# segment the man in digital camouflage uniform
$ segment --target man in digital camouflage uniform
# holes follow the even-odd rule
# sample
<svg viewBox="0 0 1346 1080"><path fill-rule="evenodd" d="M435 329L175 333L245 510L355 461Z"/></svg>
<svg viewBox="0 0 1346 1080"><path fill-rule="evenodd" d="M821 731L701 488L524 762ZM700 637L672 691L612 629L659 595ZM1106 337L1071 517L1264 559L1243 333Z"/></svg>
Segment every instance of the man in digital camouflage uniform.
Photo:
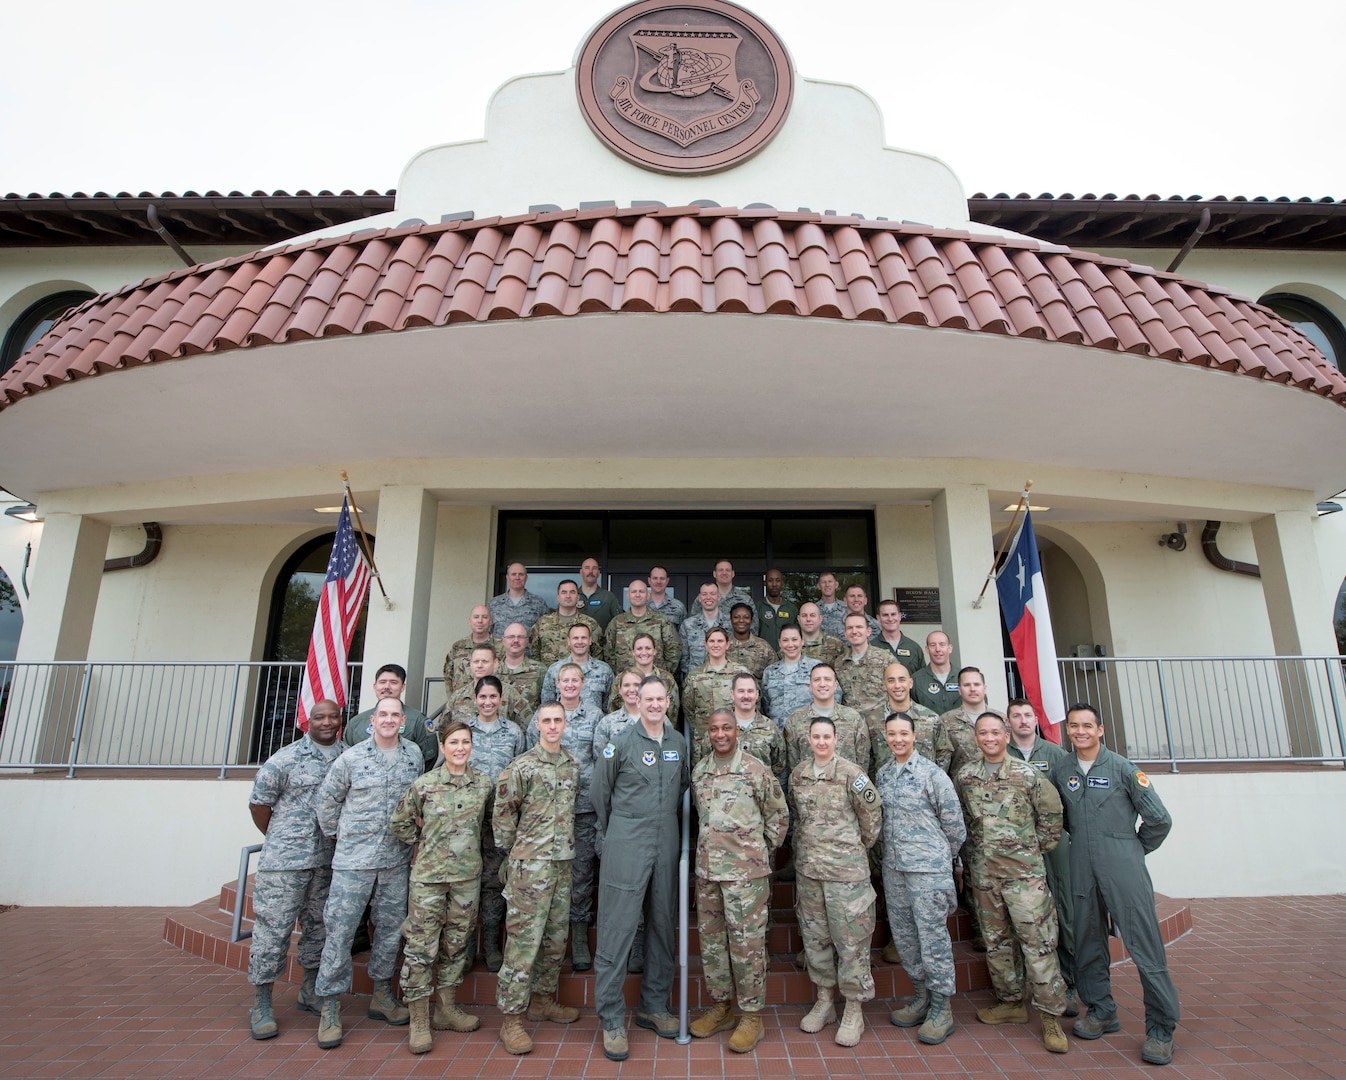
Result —
<svg viewBox="0 0 1346 1080"><path fill-rule="evenodd" d="M523 563L511 563L506 571L507 591L490 599L488 606L491 617L491 633L497 639L502 639L505 630L511 623L520 623L527 630L550 610L544 598L526 590L528 575Z"/></svg>
<svg viewBox="0 0 1346 1080"><path fill-rule="evenodd" d="M613 682L613 670L609 665L592 654L592 632L583 623L570 626L567 632L568 654L550 665L545 676L541 696L542 704L558 701L557 675L562 665L573 664L579 668L583 677L583 696L585 701L594 706L598 716L602 716Z"/></svg>
<svg viewBox="0 0 1346 1080"><path fill-rule="evenodd" d="M500 678L503 686L513 688L524 701L527 716L531 717L541 702L541 692L547 666L528 656L529 630L519 623L513 623L506 627L501 639L503 650L498 667L494 673Z"/></svg>
<svg viewBox="0 0 1346 1080"><path fill-rule="evenodd" d="M317 1042L320 1049L339 1047L342 1037L339 995L350 990L352 977L351 944L369 903L374 928L368 970L375 987L367 1015L397 1026L409 1023L409 1013L391 993L390 980L395 972L401 926L407 913L408 877L411 849L391 834L389 821L399 799L424 769L422 750L400 734L405 718L400 700L385 697L374 707L372 737L344 752L327 772L317 799L317 820L325 835L336 838L332 883L323 916L328 933L314 989L321 1002Z"/></svg>
<svg viewBox="0 0 1346 1080"><path fill-rule="evenodd" d="M758 758L743 751L738 745L739 721L727 710L717 710L710 718L708 732L710 751L693 770L692 789L701 822L696 851L696 908L705 981L714 1006L690 1024L690 1033L702 1039L734 1027L734 999L743 1013L728 1043L731 1052L750 1052L765 1035L762 1021L768 960L766 937L770 904L770 877L772 856L785 837L789 819L783 792L773 771Z"/></svg>
<svg viewBox="0 0 1346 1080"><path fill-rule="evenodd" d="M316 1014L319 1010L314 985L326 937L323 914L331 883L334 842L323 834L316 819L316 798L326 774L344 748L339 740L342 714L338 704L326 699L316 702L309 712L309 732L272 755L257 771L248 806L253 820L264 837L253 890L254 927L249 949L248 981L255 987L255 1002L249 1016L253 1039L272 1039L279 1031L272 1007L272 987L287 965L290 938L297 919L301 929L297 958L305 973L297 1007Z"/></svg>
<svg viewBox="0 0 1346 1080"><path fill-rule="evenodd" d="M637 635L648 634L656 646L654 662L658 667L672 671L678 670L681 661L682 649L679 631L664 615L651 609L648 604L648 589L644 580L636 579L627 585L628 610L616 616L605 628L603 658L617 675L634 664L632 648Z"/></svg>
<svg viewBox="0 0 1346 1080"><path fill-rule="evenodd" d="M976 720L976 735L983 757L960 768L954 779L969 831L967 872L987 951L986 958L998 1004L977 1011L983 1024L1028 1023L1027 997L1040 1013L1044 1047L1052 1053L1067 1053L1068 1043L1059 1021L1066 1008L1066 988L1056 960L1058 936L1055 906L1047 886L1044 856L1058 844L1062 826L1061 802L1054 789L1034 768L1006 754L1010 736L1006 722L996 713L984 713Z"/></svg>
<svg viewBox="0 0 1346 1080"><path fill-rule="evenodd" d="M675 597L668 595L669 574L666 568L654 565L646 578L649 588L649 606L651 610L663 615L677 631L688 613L684 603Z"/></svg>
<svg viewBox="0 0 1346 1080"><path fill-rule="evenodd" d="M446 655L442 672L446 697L470 681L470 660L472 649L479 645L490 645L501 652L500 642L491 635L492 617L488 605L480 604L474 606L469 613L469 635L454 641Z"/></svg>
<svg viewBox="0 0 1346 1080"><path fill-rule="evenodd" d="M523 1027L522 1018L526 1011L529 1020L569 1024L579 1018L578 1009L560 1004L555 997L565 950L570 911L575 805L580 786L580 765L561 745L566 723L564 707L557 703L543 703L536 718L539 742L505 768L497 781L494 826L496 847L508 853L504 871L507 908L507 944L497 984L497 1002L504 1018L499 1038L509 1053L517 1055L531 1052L534 1043Z"/></svg>
<svg viewBox="0 0 1346 1080"><path fill-rule="evenodd" d="M557 609L540 618L530 631L530 650L532 657L547 667L566 656L569 651L568 630L577 622L587 625L591 632L591 649L601 653L603 630L599 623L580 608L580 596L578 584L572 579L564 579L557 585Z"/></svg>
<svg viewBox="0 0 1346 1080"><path fill-rule="evenodd" d="M802 652L805 657L833 665L845 649L845 643L839 636L835 636L822 629L823 618L818 604L808 602L799 607L798 620L802 635ZM844 622L839 629L844 631Z"/></svg>
<svg viewBox="0 0 1346 1080"><path fill-rule="evenodd" d="M416 744L422 751L425 770L432 766L438 754L438 742L425 714L419 710L407 707L403 701L403 709L405 721L403 736ZM406 687L406 670L398 664L385 664L376 671L374 687L377 700L388 698L403 700ZM343 743L346 748L353 747L371 736L374 709L372 708L361 712L351 719L343 734Z"/></svg>

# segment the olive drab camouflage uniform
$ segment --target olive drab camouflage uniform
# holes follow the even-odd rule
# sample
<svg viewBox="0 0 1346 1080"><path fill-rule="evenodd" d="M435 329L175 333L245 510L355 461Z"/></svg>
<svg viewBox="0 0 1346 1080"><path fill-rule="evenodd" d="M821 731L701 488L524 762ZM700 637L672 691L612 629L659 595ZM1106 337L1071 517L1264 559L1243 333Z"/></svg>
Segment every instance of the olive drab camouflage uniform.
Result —
<svg viewBox="0 0 1346 1080"><path fill-rule="evenodd" d="M580 692L582 700L592 705L599 718L604 713L609 693L614 683L612 667L592 655L582 664L568 656L549 665L545 676L541 697L541 703L553 703L559 701L557 682L560 667L575 662L582 670L584 682Z"/></svg>
<svg viewBox="0 0 1346 1080"><path fill-rule="evenodd" d="M499 658L503 655L503 645L495 636L484 642L474 642L470 635L454 642L446 655L442 672L444 680L445 694L449 695L471 681L470 660L473 649L480 645L491 645Z"/></svg>
<svg viewBox="0 0 1346 1080"><path fill-rule="evenodd" d="M799 763L812 761L813 755L808 739L810 723L814 716L827 715L833 720L837 737L836 754L855 764L862 770L867 770L871 756L870 739L867 726L858 712L844 705L835 705L825 714L810 704L794 711L788 719L783 733L787 768L791 773Z"/></svg>
<svg viewBox="0 0 1346 1080"><path fill-rule="evenodd" d="M696 763L698 752L711 714L718 709L733 710L732 683L736 674L749 673L742 665L727 660L723 666L714 669L707 664L700 664L689 673L684 680L682 700L685 732L693 755L692 766Z"/></svg>
<svg viewBox="0 0 1346 1080"><path fill-rule="evenodd" d="M951 780L934 762L915 751L904 765L892 759L880 769L875 781L883 807L883 880L891 933L900 954L902 966L912 981L924 984L930 990L947 996L955 993L955 968L946 919L957 909L957 899L952 871L953 861L967 837L963 813Z"/></svg>
<svg viewBox="0 0 1346 1080"><path fill-rule="evenodd" d="M655 665L652 674L657 675L663 682L668 692L669 706L666 714L668 721L678 726L680 722L681 711L681 700L678 684L671 671ZM632 666L620 671L614 668L614 676L613 685L608 697L607 712L622 711L625 705L620 695L620 680L627 670L637 670Z"/></svg>
<svg viewBox="0 0 1346 1080"><path fill-rule="evenodd" d="M350 947L368 903L374 928L368 971L373 980L389 980L395 974L401 927L407 912L408 878L411 848L391 833L388 821L401 797L423 770L424 759L420 748L403 737L390 755L383 753L371 738L344 752L331 767L322 783L317 802L317 819L325 835L336 837L332 884L323 914L328 933L314 990L319 997L331 997L349 991L352 975Z"/></svg>
<svg viewBox="0 0 1346 1080"><path fill-rule="evenodd" d="M1070 833L1063 828L1059 842L1045 857L1048 889L1052 896L1057 912L1058 934L1057 958L1062 976L1068 988L1075 986L1073 899L1070 880ZM1038 735L1030 752L1026 754L1011 740L1007 754L1032 765L1045 780L1053 766L1067 756L1067 751Z"/></svg>
<svg viewBox="0 0 1346 1080"><path fill-rule="evenodd" d="M570 627L579 622L589 627L591 634L591 654L601 656L604 637L603 630L597 621L580 610L569 617L553 611L539 619L530 630L530 655L547 667L570 654L568 635Z"/></svg>
<svg viewBox="0 0 1346 1080"><path fill-rule="evenodd" d="M455 721L469 723L477 714L475 687L470 679L453 693L444 707L450 722ZM503 694L501 699L500 714L522 728L527 723L536 707L530 708L522 695L512 686L502 679ZM447 722L441 718L436 727Z"/></svg>
<svg viewBox="0 0 1346 1080"><path fill-rule="evenodd" d="M595 738L602 716L600 710L582 701L578 708L566 711L566 724L560 744L577 762L580 772L579 787L574 813L574 846L570 916L572 922L590 924L593 920L593 900L596 858L596 825L590 797L590 789L595 760ZM535 715L525 733L525 740L530 749L541 741Z"/></svg>
<svg viewBox="0 0 1346 1080"><path fill-rule="evenodd" d="M1054 788L1031 766L1009 757L996 765L983 760L966 764L956 773L955 782L969 832L970 861L966 864L994 991L1001 1002L1022 1002L1027 997L1040 1012L1060 1017L1066 1009L1065 987L1056 958L1058 936L1055 906L1047 887L1044 855L1058 844L1062 827L1061 801Z"/></svg>
<svg viewBox="0 0 1346 1080"><path fill-rule="evenodd" d="M803 655L797 663L781 660L768 666L760 679L762 694L762 708L781 731L792 712L809 704L812 700L808 675L820 661Z"/></svg>
<svg viewBox="0 0 1346 1080"><path fill-rule="evenodd" d="M869 645L860 661L855 660L849 647L834 665L838 684L842 692L841 699L848 706L859 712L872 730L876 720L880 723L886 714L887 698L885 675L888 665L893 662L892 657L882 650Z"/></svg>
<svg viewBox="0 0 1346 1080"><path fill-rule="evenodd" d="M847 1001L868 1001L875 995L869 958L875 922L875 893L870 883L867 850L876 841L882 826L882 810L874 785L862 767L836 754L819 772L811 755L792 770L789 781L789 800L795 823L796 911L810 978L819 988L838 986Z"/></svg>
<svg viewBox="0 0 1346 1080"><path fill-rule="evenodd" d="M318 968L326 938L323 912L330 890L334 841L322 833L316 817L317 798L323 779L344 748L340 741L329 747L320 746L307 735L275 752L257 771L249 803L273 808L259 858L253 893L254 927L249 949L248 981L255 986L274 983L285 968L292 931L298 919L301 933L298 949L299 965L309 971Z"/></svg>
<svg viewBox="0 0 1346 1080"><path fill-rule="evenodd" d="M505 686L513 688L526 703L525 721L534 713L541 702L541 692L547 666L531 658L525 658L518 668L510 669L503 658L498 666L495 674Z"/></svg>
<svg viewBox="0 0 1346 1080"><path fill-rule="evenodd" d="M571 862L574 856L574 814L580 786L580 766L564 748L550 754L540 743L508 765L497 780L494 821L495 846L508 853L508 870L505 888L507 939L497 985L497 1004L505 1015L521 1014L527 1009L531 994L555 995L568 938L571 894Z"/></svg>
<svg viewBox="0 0 1346 1080"><path fill-rule="evenodd" d="M1143 858L1159 847L1172 828L1172 820L1146 774L1122 756L1102 747L1087 774L1074 752L1050 768L1049 777L1060 794L1071 835L1071 872L1076 915L1075 956L1078 995L1090 1005L1090 1015L1105 1020L1116 1018L1117 1006L1110 989L1107 919L1111 918L1134 962L1143 990L1147 1036L1169 1040L1179 1018L1179 1001L1169 973L1155 909L1153 886Z"/></svg>
<svg viewBox="0 0 1346 1080"><path fill-rule="evenodd" d="M773 646L762 638L751 634L745 642L731 636L726 658L732 663L738 663L751 672L759 682L766 668L777 660L777 654Z"/></svg>
<svg viewBox="0 0 1346 1080"><path fill-rule="evenodd" d="M407 845L418 845L410 876L407 916L402 928L405 944L400 984L406 1002L430 996L436 988L459 986L473 959L472 937L478 917L481 886L483 840L493 848L493 839L485 838L493 807L494 789L487 775L469 765L463 775L455 776L443 765L417 779L402 797L388 825L393 835Z"/></svg>
<svg viewBox="0 0 1346 1080"><path fill-rule="evenodd" d="M648 634L653 640L655 648L654 664L658 668L678 670L683 652L679 630L661 613L652 610L640 617L627 611L615 617L608 625L604 633L603 658L616 673L636 665L631 651L635 638L641 634Z"/></svg>
<svg viewBox="0 0 1346 1080"><path fill-rule="evenodd" d="M783 737L770 719L756 712L745 727L744 721L738 720L738 748L766 765L778 779L785 774L785 750ZM700 745L697 757L698 762L712 753L708 732L703 732L700 737Z"/></svg>
<svg viewBox="0 0 1346 1080"><path fill-rule="evenodd" d="M839 658L847 649L847 645L841 638L822 632L819 637L811 641L804 640L802 650L804 656L817 661L834 665Z"/></svg>
<svg viewBox="0 0 1346 1080"><path fill-rule="evenodd" d="M696 852L696 906L704 973L710 997L718 1002L736 998L743 1011L760 1011L764 1006L768 959L766 939L769 907L771 857L784 839L789 819L784 796L774 773L762 761L740 748L726 761L710 753L694 769L691 788L701 823ZM763 719L764 726L777 736L773 725Z"/></svg>
<svg viewBox="0 0 1346 1080"><path fill-rule="evenodd" d="M494 785L503 769L516 757L526 750L525 737L520 727L507 719L498 719L489 732L477 716L468 722L473 730L473 740L470 764L487 776ZM483 853L484 862L482 875L481 918L484 925L497 926L503 918L505 906L499 874L503 854L491 843L486 843Z"/></svg>
<svg viewBox="0 0 1346 1080"><path fill-rule="evenodd" d="M492 598L487 606L492 618L491 635L497 639L501 638L507 625L519 623L528 631L543 616L549 612L550 607L543 598L531 592L526 591L524 597L516 602L507 591Z"/></svg>
<svg viewBox="0 0 1346 1080"><path fill-rule="evenodd" d="M936 762L952 779L966 763L980 760L981 752L976 742L975 733L976 716L988 711L1003 717L998 710L983 707L975 714L961 706L940 716L936 744Z"/></svg>

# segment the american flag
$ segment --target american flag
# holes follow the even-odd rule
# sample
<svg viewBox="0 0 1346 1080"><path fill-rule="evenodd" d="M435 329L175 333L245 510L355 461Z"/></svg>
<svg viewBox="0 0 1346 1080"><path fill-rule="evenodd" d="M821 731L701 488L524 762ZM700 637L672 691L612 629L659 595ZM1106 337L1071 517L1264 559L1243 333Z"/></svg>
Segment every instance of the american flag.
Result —
<svg viewBox="0 0 1346 1080"><path fill-rule="evenodd" d="M346 704L347 662L349 648L371 580L371 569L356 542L351 524L348 499L344 498L326 574L325 584L319 600L301 691L296 726L303 731L308 731L308 714L317 701L331 699L344 709Z"/></svg>

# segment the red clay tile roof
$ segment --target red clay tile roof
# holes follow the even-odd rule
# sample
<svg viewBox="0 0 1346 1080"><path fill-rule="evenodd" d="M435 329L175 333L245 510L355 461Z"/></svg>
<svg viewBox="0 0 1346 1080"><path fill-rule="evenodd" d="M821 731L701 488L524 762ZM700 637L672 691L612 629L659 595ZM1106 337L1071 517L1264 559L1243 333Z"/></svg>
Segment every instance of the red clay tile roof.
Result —
<svg viewBox="0 0 1346 1080"><path fill-rule="evenodd" d="M907 324L1038 339L1161 358L1287 384L1346 404L1346 378L1303 337L1267 309L1204 283L1049 244L860 218L765 210L691 207L567 211L373 231L254 253L169 273L88 301L66 316L0 380L0 407L67 381L192 355L316 338L452 324L601 312L738 312Z"/></svg>

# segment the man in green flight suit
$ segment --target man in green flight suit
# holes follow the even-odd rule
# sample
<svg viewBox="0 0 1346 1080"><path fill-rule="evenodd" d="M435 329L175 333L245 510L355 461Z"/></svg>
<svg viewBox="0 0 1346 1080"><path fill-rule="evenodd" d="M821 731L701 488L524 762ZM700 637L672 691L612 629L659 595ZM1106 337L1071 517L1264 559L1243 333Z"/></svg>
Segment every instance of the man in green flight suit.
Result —
<svg viewBox="0 0 1346 1080"><path fill-rule="evenodd" d="M1172 820L1144 771L1102 745L1103 726L1094 706L1080 703L1067 710L1067 729L1074 751L1050 768L1048 776L1061 795L1071 839L1072 892L1075 900L1075 960L1078 995L1091 1008L1072 1026L1075 1036L1090 1040L1120 1029L1116 1003L1110 991L1108 920L1116 927L1135 964L1143 989L1147 1037L1141 1052L1142 1061L1165 1065L1172 1059L1173 1031L1179 1018L1179 1002L1168 969L1156 913L1153 887L1144 862L1145 855L1158 848L1171 829Z"/></svg>
<svg viewBox="0 0 1346 1080"><path fill-rule="evenodd" d="M645 965L635 1023L667 1038L677 1037L680 1024L667 1008L675 971L673 954L677 916L676 890L680 844L679 807L691 780L686 740L665 719L668 703L667 687L657 676L647 676L640 685L638 706L641 722L627 728L599 751L589 791L602 848L614 854L601 862L595 960L595 1003L603 1030L603 1050L607 1059L619 1061L629 1057L623 989L629 955L643 909L645 925Z"/></svg>

